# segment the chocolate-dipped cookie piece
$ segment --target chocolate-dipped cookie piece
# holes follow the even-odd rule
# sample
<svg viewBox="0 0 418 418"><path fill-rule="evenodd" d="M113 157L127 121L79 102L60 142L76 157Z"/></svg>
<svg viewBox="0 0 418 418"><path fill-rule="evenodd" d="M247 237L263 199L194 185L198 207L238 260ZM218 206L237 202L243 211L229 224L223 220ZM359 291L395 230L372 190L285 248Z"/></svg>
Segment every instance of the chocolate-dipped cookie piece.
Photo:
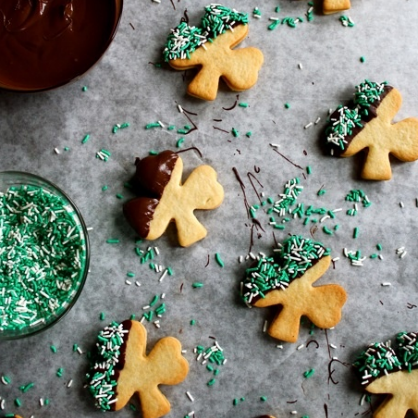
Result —
<svg viewBox="0 0 418 418"><path fill-rule="evenodd" d="M136 190L143 195L125 203L123 207L124 214L129 223L142 238L152 240L159 238L165 231L171 221L176 223L180 245L187 247L205 237L207 232L197 219L193 213L195 209L215 209L222 203L224 194L223 188L217 181L217 175L212 167L205 165L200 166L193 170L188 179L182 184L183 161L175 152L165 151L155 156L149 156L141 160L136 161L137 168L133 183Z"/></svg>

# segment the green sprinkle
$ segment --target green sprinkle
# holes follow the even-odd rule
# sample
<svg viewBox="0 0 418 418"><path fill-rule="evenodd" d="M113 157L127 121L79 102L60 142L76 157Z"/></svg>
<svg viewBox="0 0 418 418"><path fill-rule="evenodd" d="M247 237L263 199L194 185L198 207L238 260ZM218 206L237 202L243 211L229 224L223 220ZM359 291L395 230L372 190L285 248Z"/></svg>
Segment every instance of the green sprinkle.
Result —
<svg viewBox="0 0 418 418"><path fill-rule="evenodd" d="M167 270L168 275L171 276L174 274L172 268L170 267L168 267Z"/></svg>
<svg viewBox="0 0 418 418"><path fill-rule="evenodd" d="M106 317L106 316L104 312L101 312L99 316L99 318L102 322Z"/></svg>
<svg viewBox="0 0 418 418"><path fill-rule="evenodd" d="M192 287L196 289L197 288L201 288L205 285L204 284L199 282L196 282L192 284Z"/></svg>
<svg viewBox="0 0 418 418"><path fill-rule="evenodd" d="M85 92L89 89L88 88L87 86L83 86L82 89L83 92Z"/></svg>
<svg viewBox="0 0 418 418"><path fill-rule="evenodd" d="M109 244L118 244L120 242L119 239L108 239L106 242Z"/></svg>
<svg viewBox="0 0 418 418"><path fill-rule="evenodd" d="M184 129L179 129L178 128L177 133L180 134L184 135L188 133L188 130Z"/></svg>
<svg viewBox="0 0 418 418"><path fill-rule="evenodd" d="M19 407L23 404L22 403L19 398L16 398L14 401L14 402L17 407Z"/></svg>
<svg viewBox="0 0 418 418"><path fill-rule="evenodd" d="M26 393L27 392L35 386L36 385L32 382L22 387L21 385L20 390L24 393Z"/></svg>
<svg viewBox="0 0 418 418"><path fill-rule="evenodd" d="M89 140L90 136L90 134L86 134L82 140L81 143L84 144Z"/></svg>
<svg viewBox="0 0 418 418"><path fill-rule="evenodd" d="M222 269L225 265L219 253L215 253L215 259L218 264Z"/></svg>
<svg viewBox="0 0 418 418"><path fill-rule="evenodd" d="M326 192L326 190L324 189L320 189L317 193L318 196L321 196L325 194Z"/></svg>
<svg viewBox="0 0 418 418"><path fill-rule="evenodd" d="M135 273L131 272L127 272L127 277L134 278L135 277Z"/></svg>
<svg viewBox="0 0 418 418"><path fill-rule="evenodd" d="M67 145L65 148L64 146L64 151L69 151L70 149Z"/></svg>
<svg viewBox="0 0 418 418"><path fill-rule="evenodd" d="M53 353L56 353L57 352L57 348L53 345L51 345L50 348Z"/></svg>
<svg viewBox="0 0 418 418"><path fill-rule="evenodd" d="M265 396L260 396L260 401L264 402L267 401L267 397Z"/></svg>
<svg viewBox="0 0 418 418"><path fill-rule="evenodd" d="M78 344L73 344L73 352L76 352L78 349Z"/></svg>
<svg viewBox="0 0 418 418"><path fill-rule="evenodd" d="M161 128L161 125L157 122L153 123L150 123L145 126L145 129L149 130L147 129L157 128Z"/></svg>
<svg viewBox="0 0 418 418"><path fill-rule="evenodd" d="M233 127L231 131L232 135L235 137L239 137L239 132Z"/></svg>
<svg viewBox="0 0 418 418"><path fill-rule="evenodd" d="M131 314L130 319L130 320L134 320L136 317L136 315L135 314Z"/></svg>
<svg viewBox="0 0 418 418"><path fill-rule="evenodd" d="M241 397L240 400L240 401L244 402L242 401L245 401L245 397Z"/></svg>
<svg viewBox="0 0 418 418"><path fill-rule="evenodd" d="M109 188L107 187L109 186L105 185L103 186L102 187L102 191L105 191Z"/></svg>
<svg viewBox="0 0 418 418"><path fill-rule="evenodd" d="M124 196L120 194L116 194L116 197L119 199L124 199Z"/></svg>
<svg viewBox="0 0 418 418"><path fill-rule="evenodd" d="M376 245L377 250L381 251L383 247L382 246L380 243Z"/></svg>
<svg viewBox="0 0 418 418"><path fill-rule="evenodd" d="M363 56L360 57L360 62L363 63L366 61L365 57Z"/></svg>
<svg viewBox="0 0 418 418"><path fill-rule="evenodd" d="M213 372L214 369L213 368L210 364L207 364L206 369L211 372Z"/></svg>
<svg viewBox="0 0 418 418"><path fill-rule="evenodd" d="M233 405L236 406L239 402L239 401L236 397L233 401Z"/></svg>
<svg viewBox="0 0 418 418"><path fill-rule="evenodd" d="M192 319L190 322L190 326L191 324L192 326L196 324L196 320Z"/></svg>
<svg viewBox="0 0 418 418"><path fill-rule="evenodd" d="M216 381L213 377L212 379L211 379L207 382L207 386L213 386Z"/></svg>
<svg viewBox="0 0 418 418"><path fill-rule="evenodd" d="M152 307L158 302L159 298L159 296L157 295L155 295L149 304L150 307Z"/></svg>
<svg viewBox="0 0 418 418"><path fill-rule="evenodd" d="M312 174L312 170L310 166L307 166L306 169L308 175Z"/></svg>
<svg viewBox="0 0 418 418"><path fill-rule="evenodd" d="M185 140L184 137L182 137L178 139L176 143L176 147L179 148L181 147Z"/></svg>
<svg viewBox="0 0 418 418"><path fill-rule="evenodd" d="M15 414L10 413L5 415L4 414L4 418L15 418Z"/></svg>
<svg viewBox="0 0 418 418"><path fill-rule="evenodd" d="M323 228L323 232L328 235L333 235L332 229L331 231L328 227L324 226Z"/></svg>
<svg viewBox="0 0 418 418"><path fill-rule="evenodd" d="M310 378L315 372L315 370L313 369L311 369L303 373L303 376L306 378Z"/></svg>
<svg viewBox="0 0 418 418"><path fill-rule="evenodd" d="M44 405L48 406L50 402L51 401L47 398L45 398L44 403Z"/></svg>
<svg viewBox="0 0 418 418"><path fill-rule="evenodd" d="M175 125L169 125L167 129L170 131L174 130L175 129Z"/></svg>
<svg viewBox="0 0 418 418"><path fill-rule="evenodd" d="M220 371L219 369L215 369L213 373L215 376L219 375Z"/></svg>
<svg viewBox="0 0 418 418"><path fill-rule="evenodd" d="M353 233L353 237L354 239L358 238L359 234L359 228L357 227L355 227Z"/></svg>
<svg viewBox="0 0 418 418"><path fill-rule="evenodd" d="M291 107L289 103L285 103L284 106L285 109L290 109L290 107Z"/></svg>
<svg viewBox="0 0 418 418"><path fill-rule="evenodd" d="M137 409L135 405L131 403L130 402L129 407L130 409L135 412L136 410L137 412Z"/></svg>
<svg viewBox="0 0 418 418"><path fill-rule="evenodd" d="M371 259L375 259L379 256L375 253L373 254L371 254L370 257Z"/></svg>
<svg viewBox="0 0 418 418"><path fill-rule="evenodd" d="M154 150L150 150L149 153L149 155L158 155L159 154L158 151Z"/></svg>
<svg viewBox="0 0 418 418"><path fill-rule="evenodd" d="M63 368L59 368L56 373L57 377L62 377L64 370Z"/></svg>
<svg viewBox="0 0 418 418"><path fill-rule="evenodd" d="M249 131L245 134L246 136L246 137L250 138L252 136L252 132L250 131Z"/></svg>
<svg viewBox="0 0 418 418"><path fill-rule="evenodd" d="M339 230L340 226L341 225L337 224L334 226L334 230L336 231Z"/></svg>
<svg viewBox="0 0 418 418"><path fill-rule="evenodd" d="M248 103L242 102L238 104L239 107L246 108L248 107Z"/></svg>
<svg viewBox="0 0 418 418"><path fill-rule="evenodd" d="M280 6L276 6L275 11L276 13L280 12Z"/></svg>

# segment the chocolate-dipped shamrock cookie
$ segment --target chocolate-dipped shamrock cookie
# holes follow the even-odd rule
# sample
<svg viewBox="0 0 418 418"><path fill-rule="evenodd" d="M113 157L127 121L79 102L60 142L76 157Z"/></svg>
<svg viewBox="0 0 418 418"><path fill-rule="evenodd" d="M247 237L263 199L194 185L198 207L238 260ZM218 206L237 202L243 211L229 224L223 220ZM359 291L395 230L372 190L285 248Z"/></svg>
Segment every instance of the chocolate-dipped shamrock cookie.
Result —
<svg viewBox="0 0 418 418"><path fill-rule="evenodd" d="M402 161L409 162L418 160L418 118L409 118L396 123L391 122L401 107L402 99L400 92L385 82L380 84L367 80L357 86L353 101L346 106L340 106L331 114L326 131L326 141L332 155L344 157L350 157L363 150L367 150L366 161L361 175L363 179L374 180L389 180L392 176L392 172L389 158L390 154Z"/></svg>
<svg viewBox="0 0 418 418"><path fill-rule="evenodd" d="M172 29L164 49L164 58L175 70L184 70L199 67L198 73L188 87L187 92L191 95L206 100L215 100L217 94L220 77L233 91L241 91L249 89L257 82L258 74L264 59L260 50L252 47L248 47L237 50L232 49L246 38L248 31L248 15L218 4L212 4L204 8L205 12L199 27L189 26L187 22L182 22L176 28Z"/></svg>
<svg viewBox="0 0 418 418"><path fill-rule="evenodd" d="M215 209L222 203L224 195L223 187L217 181L217 175L214 169L207 165L202 165L194 169L186 181L182 184L183 163L178 154L171 151L164 151L156 155L152 155L145 158L136 160L136 173L134 179L134 185L140 196L131 200L124 204L123 209L124 214L129 223L142 238L152 240L159 238L165 231L171 221L176 223L180 245L186 247L204 238L207 234L206 230L193 213L195 209Z"/></svg>
<svg viewBox="0 0 418 418"><path fill-rule="evenodd" d="M119 410L127 404L135 392L139 395L143 418L159 418L170 411L170 403L157 387L161 384L174 385L181 383L186 377L188 373L188 363L181 353L181 343L173 337L166 337L158 341L150 353L146 355L146 344L147 336L145 327L139 322L131 320L126 320L121 323L113 322L101 331L98 337L94 357L94 362L88 375L88 388L96 400L96 406L103 410Z"/></svg>
<svg viewBox="0 0 418 418"><path fill-rule="evenodd" d="M249 306L262 307L277 305L282 307L268 329L269 335L280 340L291 342L296 342L298 338L301 317L305 315L317 326L321 328L329 328L334 326L341 320L341 310L346 300L346 292L341 286L332 284L313 287L312 284L318 280L327 270L331 262L330 251L321 244L302 237L294 235L284 241L277 256L262 257L252 266L246 270L246 276L242 284L242 297Z"/></svg>

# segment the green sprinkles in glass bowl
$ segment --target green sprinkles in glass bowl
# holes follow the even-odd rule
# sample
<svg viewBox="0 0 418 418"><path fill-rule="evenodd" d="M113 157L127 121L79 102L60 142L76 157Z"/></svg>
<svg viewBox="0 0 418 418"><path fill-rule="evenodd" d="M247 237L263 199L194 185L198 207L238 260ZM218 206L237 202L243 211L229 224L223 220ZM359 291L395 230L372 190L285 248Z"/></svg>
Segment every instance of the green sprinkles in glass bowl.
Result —
<svg viewBox="0 0 418 418"><path fill-rule="evenodd" d="M261 298L264 298L267 293L274 290L284 290L290 285L292 281L300 277L317 261L321 258L330 254L330 250L324 247L321 243L310 240L294 234L280 245L278 257L259 257L255 264L246 270L245 278L241 285L241 294L245 302L249 305L254 303Z"/></svg>
<svg viewBox="0 0 418 418"><path fill-rule="evenodd" d="M62 317L74 304L82 288L87 275L89 261L88 254L89 249L86 228L78 211L66 195L51 183L31 174L18 172L1 172L0 178L0 339L12 339L35 333L50 326Z"/></svg>
<svg viewBox="0 0 418 418"><path fill-rule="evenodd" d="M211 4L205 8L205 13L202 18L200 27L190 26L184 21L179 24L176 28L172 29L170 34L167 39L163 53L165 62L176 59L190 59L190 54L194 52L197 48L201 46L205 48L204 44L207 42L212 42L217 36L222 34L229 30L233 31L233 27L238 24L248 24L248 15L218 4Z"/></svg>

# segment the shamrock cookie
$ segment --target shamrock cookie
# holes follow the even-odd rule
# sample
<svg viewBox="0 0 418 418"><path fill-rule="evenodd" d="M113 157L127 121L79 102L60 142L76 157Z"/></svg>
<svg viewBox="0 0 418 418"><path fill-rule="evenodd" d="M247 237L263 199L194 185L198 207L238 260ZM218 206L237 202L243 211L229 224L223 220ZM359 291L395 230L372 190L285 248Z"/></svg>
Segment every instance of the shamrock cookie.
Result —
<svg viewBox="0 0 418 418"><path fill-rule="evenodd" d="M222 203L224 195L223 187L217 181L217 175L214 169L207 165L202 165L194 169L186 181L182 184L183 161L177 154L171 151L164 151L157 155L149 156L141 160L136 158L136 173L134 179L134 184L141 196L131 200L124 204L123 211L128 222L143 239L154 240L159 238L165 231L171 221L176 223L180 245L186 247L202 239L207 235L207 231L192 213L196 209L215 209Z"/></svg>
<svg viewBox="0 0 418 418"><path fill-rule="evenodd" d="M249 89L257 82L258 74L264 60L261 50L251 47L236 50L232 49L243 41L248 33L248 15L241 13L218 4L211 4L205 8L205 13L202 19L200 27L191 27L184 21L170 32L163 54L165 59L175 70L184 70L199 67L198 73L188 87L187 94L206 100L216 100L219 81L221 77L232 90L241 91Z"/></svg>
<svg viewBox="0 0 418 418"><path fill-rule="evenodd" d="M159 384L174 385L181 383L187 375L189 367L187 361L181 354L181 343L173 337L167 337L158 341L149 355L146 355L146 330L141 323L136 321L127 320L119 324L114 322L100 332L96 346L95 361L88 376L88 388L96 399L96 406L103 410L119 410L127 404L135 392L139 394L143 418L158 418L170 412L170 404L158 388Z"/></svg>
<svg viewBox="0 0 418 418"><path fill-rule="evenodd" d="M278 257L262 257L252 266L246 270L246 276L242 286L242 297L249 306L264 307L275 305L282 305L281 309L271 324L268 330L269 335L280 340L291 342L296 342L298 337L301 317L305 315L317 326L321 328L329 328L334 326L341 320L341 310L346 300L346 292L341 286L332 284L313 287L312 284L318 280L327 270L331 262L330 251L321 244L299 236L291 236L281 246Z"/></svg>
<svg viewBox="0 0 418 418"><path fill-rule="evenodd" d="M330 14L339 12L350 9L351 5L349 0L324 0L323 6L323 10L324 14Z"/></svg>
<svg viewBox="0 0 418 418"><path fill-rule="evenodd" d="M353 102L346 106L340 106L331 114L326 132L326 142L330 149L332 155L344 157L350 157L367 148L367 155L362 174L362 178L370 180L391 180L392 174L389 157L390 153L401 161L410 162L418 159L418 118L409 118L396 123L391 122L401 107L402 99L400 92L385 82L379 84L366 80L365 82L357 86Z"/></svg>
<svg viewBox="0 0 418 418"><path fill-rule="evenodd" d="M366 390L371 393L388 395L384 401L374 413L373 418L404 418L409 410L412 410L415 416L418 417L418 350L417 333L411 332L410 333L402 332L397 335L395 347L391 347L390 341L387 343L376 343L371 345L359 355L353 365L357 374Z"/></svg>

